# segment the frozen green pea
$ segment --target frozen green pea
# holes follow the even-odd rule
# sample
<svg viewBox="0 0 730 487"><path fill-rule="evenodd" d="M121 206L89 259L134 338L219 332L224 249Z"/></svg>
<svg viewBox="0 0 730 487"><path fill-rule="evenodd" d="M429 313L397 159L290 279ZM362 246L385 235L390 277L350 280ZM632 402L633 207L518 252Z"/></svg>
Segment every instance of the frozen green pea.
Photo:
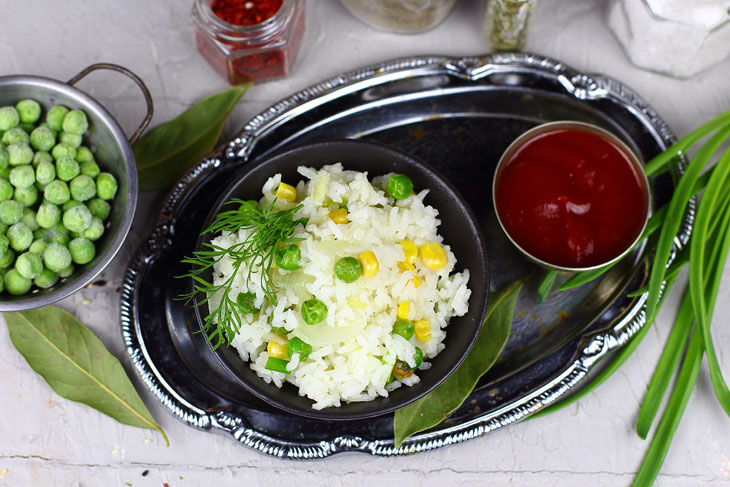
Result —
<svg viewBox="0 0 730 487"><path fill-rule="evenodd" d="M64 223L58 222L60 223L56 224L52 230L55 234L63 235L67 235L71 232L62 224Z"/></svg>
<svg viewBox="0 0 730 487"><path fill-rule="evenodd" d="M104 232L104 224L100 219L93 215L91 223L81 234L84 238L94 241L98 240Z"/></svg>
<svg viewBox="0 0 730 487"><path fill-rule="evenodd" d="M9 106L5 106L0 108L0 131L5 131L10 129L14 127L18 124L20 120L19 115L15 107Z"/></svg>
<svg viewBox="0 0 730 487"><path fill-rule="evenodd" d="M39 275L43 269L43 264L40 256L26 251L18 256L15 263L15 269L19 274L28 279L33 279Z"/></svg>
<svg viewBox="0 0 730 487"><path fill-rule="evenodd" d="M27 293L30 289L32 283L31 279L25 278L15 269L11 269L4 275L4 285L7 292L13 295L21 295Z"/></svg>
<svg viewBox="0 0 730 487"><path fill-rule="evenodd" d="M55 169L54 165L50 162L44 160L37 165L35 175L36 181L45 186L51 182L55 179Z"/></svg>
<svg viewBox="0 0 730 487"><path fill-rule="evenodd" d="M56 131L61 131L63 128L63 123L65 116L69 113L69 109L62 105L58 105L51 108L48 112L46 116L46 122L49 127L50 128Z"/></svg>
<svg viewBox="0 0 730 487"><path fill-rule="evenodd" d="M17 103L15 108L19 116L19 122L31 124L35 123L39 120L41 113L41 106L37 101L30 99L23 99Z"/></svg>
<svg viewBox="0 0 730 487"><path fill-rule="evenodd" d="M9 241L7 237L3 234L4 235L0 235L0 255L4 254L7 250L9 246Z"/></svg>
<svg viewBox="0 0 730 487"><path fill-rule="evenodd" d="M71 199L62 206L62 210L65 212L74 207L83 205L84 204L79 201L74 199Z"/></svg>
<svg viewBox="0 0 730 487"><path fill-rule="evenodd" d="M49 129L54 136L55 137L57 136L58 132L58 131L49 126L48 123L45 122L37 126Z"/></svg>
<svg viewBox="0 0 730 487"><path fill-rule="evenodd" d="M69 184L71 196L76 200L83 202L91 199L96 196L96 185L93 179L89 176L81 174L75 177Z"/></svg>
<svg viewBox="0 0 730 487"><path fill-rule="evenodd" d="M46 185L44 189L44 197L50 202L57 205L62 205L70 199L70 191L66 182L57 179Z"/></svg>
<svg viewBox="0 0 730 487"><path fill-rule="evenodd" d="M79 174L80 170L79 164L73 158L64 156L59 159L57 159L55 168L57 177L64 181L70 181L74 178Z"/></svg>
<svg viewBox="0 0 730 487"><path fill-rule="evenodd" d="M58 271L58 274L60 278L64 278L68 277L72 275L75 269L75 267L73 263L70 264L70 265Z"/></svg>
<svg viewBox="0 0 730 487"><path fill-rule="evenodd" d="M14 167L11 171L9 180L11 184L17 188L30 188L35 182L35 171L31 165L21 165L23 166Z"/></svg>
<svg viewBox="0 0 730 487"><path fill-rule="evenodd" d="M5 252L0 255L0 268L7 268L13 264L15 260L15 255L11 248L7 248Z"/></svg>
<svg viewBox="0 0 730 487"><path fill-rule="evenodd" d="M35 239L29 248L29 252L34 253L32 254L42 255L43 251L44 251L48 244L46 241L39 239ZM35 237L35 233L34 231L34 235Z"/></svg>
<svg viewBox="0 0 730 487"><path fill-rule="evenodd" d="M34 239L32 231L22 222L18 222L8 228L6 235L9 241L11 248L16 251L24 251L31 245Z"/></svg>
<svg viewBox="0 0 730 487"><path fill-rule="evenodd" d="M88 122L86 114L80 110L70 110L64 118L62 126L63 131L75 134L83 135L88 129Z"/></svg>
<svg viewBox="0 0 730 487"><path fill-rule="evenodd" d="M86 206L82 205L73 207L63 213L62 221L64 226L70 231L77 232L81 232L91 224L92 214Z"/></svg>
<svg viewBox="0 0 730 487"><path fill-rule="evenodd" d="M92 162L95 160L92 152L88 147L82 146L77 148L76 160L81 164L88 162Z"/></svg>
<svg viewBox="0 0 730 487"><path fill-rule="evenodd" d="M96 178L100 173L100 169L97 163L94 160L90 161L80 162L80 173L88 176L92 178ZM78 157L77 160L78 162Z"/></svg>
<svg viewBox="0 0 730 487"><path fill-rule="evenodd" d="M111 200L115 196L117 189L117 182L114 176L109 173L103 172L96 178L97 193L99 197L104 200Z"/></svg>
<svg viewBox="0 0 730 487"><path fill-rule="evenodd" d="M21 203L26 207L30 207L36 204L38 200L39 194L38 189L34 186L27 188L16 188L13 195L13 199Z"/></svg>
<svg viewBox="0 0 730 487"><path fill-rule="evenodd" d="M44 201L38 208L36 215L36 219L40 227L48 229L52 228L60 222L61 216L61 211L59 207L49 201Z"/></svg>
<svg viewBox="0 0 730 487"><path fill-rule="evenodd" d="M32 149L26 143L13 143L7 147L8 157L9 166L17 166L31 164L34 155Z"/></svg>
<svg viewBox="0 0 730 487"><path fill-rule="evenodd" d="M73 262L76 264L82 265L91 262L95 256L95 248L93 243L88 239L82 237L74 239L69 243L68 248L71 254Z"/></svg>
<svg viewBox="0 0 730 487"><path fill-rule="evenodd" d="M49 152L43 151L37 151L33 157L32 164L35 168L42 162L47 162L53 165L54 161L53 158ZM55 176L55 168L54 170L54 178Z"/></svg>
<svg viewBox="0 0 730 487"><path fill-rule="evenodd" d="M65 144L60 143L55 145L51 151L51 153L54 159L58 160L64 157L68 157L75 160L76 153L76 149Z"/></svg>
<svg viewBox="0 0 730 487"><path fill-rule="evenodd" d="M14 187L10 184L9 180L0 178L0 201L8 200L12 198L14 191Z"/></svg>
<svg viewBox="0 0 730 487"><path fill-rule="evenodd" d="M5 235L9 226L4 223L0 222L0 235Z"/></svg>
<svg viewBox="0 0 730 487"><path fill-rule="evenodd" d="M35 125L31 123L21 123L17 126L20 128L29 135L30 135L35 128Z"/></svg>
<svg viewBox="0 0 730 487"><path fill-rule="evenodd" d="M9 155L5 147L0 147L0 168L7 168L9 165Z"/></svg>
<svg viewBox="0 0 730 487"><path fill-rule="evenodd" d="M30 143L30 138L29 134L19 127L15 127L5 132L2 137L2 142L8 146L18 143L26 145Z"/></svg>
<svg viewBox="0 0 730 487"><path fill-rule="evenodd" d="M67 247L67 246L71 240L70 236L66 234L55 233L51 236L49 244L50 243L56 243L65 247Z"/></svg>
<svg viewBox="0 0 730 487"><path fill-rule="evenodd" d="M57 273L46 268L43 268L42 272L34 279L34 283L38 288L46 289L51 287L58 281L59 277Z"/></svg>
<svg viewBox="0 0 730 487"><path fill-rule="evenodd" d="M43 261L46 267L54 272L58 272L68 267L72 264L72 259L70 251L64 246L54 242L48 244L43 253Z"/></svg>
<svg viewBox="0 0 730 487"><path fill-rule="evenodd" d="M37 127L30 133L30 143L33 148L38 151L50 151L56 144L56 137L48 127Z"/></svg>
<svg viewBox="0 0 730 487"><path fill-rule="evenodd" d="M66 132L62 132L59 137L59 141L64 144L77 149L81 146L82 140L82 135ZM77 153L78 155L78 149Z"/></svg>
<svg viewBox="0 0 730 487"><path fill-rule="evenodd" d="M105 221L108 217L111 211L111 207L109 203L99 198L94 198L87 202L87 206L91 212L93 216L98 218L102 221Z"/></svg>
<svg viewBox="0 0 730 487"><path fill-rule="evenodd" d="M20 221L22 217L24 207L22 203L12 200L7 200L0 202L0 220L7 225L13 225Z"/></svg>
<svg viewBox="0 0 730 487"><path fill-rule="evenodd" d="M36 231L39 227L36 218L36 212L30 208L26 207L23 211L23 215L20 221L24 223L31 231Z"/></svg>
<svg viewBox="0 0 730 487"><path fill-rule="evenodd" d="M11 169L10 167L5 167L7 168L0 169L0 178L2 179L9 180L9 176Z"/></svg>

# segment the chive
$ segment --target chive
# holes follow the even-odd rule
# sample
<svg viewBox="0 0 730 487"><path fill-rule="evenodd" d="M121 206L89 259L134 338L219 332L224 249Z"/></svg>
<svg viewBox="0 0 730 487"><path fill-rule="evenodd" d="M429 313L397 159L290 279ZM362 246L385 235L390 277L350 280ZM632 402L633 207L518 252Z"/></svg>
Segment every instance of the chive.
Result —
<svg viewBox="0 0 730 487"><path fill-rule="evenodd" d="M542 302L545 298L550 292L553 288L558 276L558 272L554 270L549 270L543 279L538 287L537 292L538 298L538 302Z"/></svg>
<svg viewBox="0 0 730 487"><path fill-rule="evenodd" d="M286 374L290 373L289 372L286 367L287 367L288 361L281 359L273 357L269 357L266 364L265 368L269 370L280 372Z"/></svg>

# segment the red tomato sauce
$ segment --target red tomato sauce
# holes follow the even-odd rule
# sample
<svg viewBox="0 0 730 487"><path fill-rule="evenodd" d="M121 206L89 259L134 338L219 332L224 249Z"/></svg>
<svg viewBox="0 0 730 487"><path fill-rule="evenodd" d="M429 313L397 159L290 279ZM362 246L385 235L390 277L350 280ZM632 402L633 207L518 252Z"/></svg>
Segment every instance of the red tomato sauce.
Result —
<svg viewBox="0 0 730 487"><path fill-rule="evenodd" d="M619 255L631 245L642 230L646 216L647 200L646 181L623 149L604 137L587 131L572 129L564 129L542 134L522 145L504 165L495 185L495 204L502 225L517 245L535 257L550 264L565 267L589 267L602 264Z"/></svg>

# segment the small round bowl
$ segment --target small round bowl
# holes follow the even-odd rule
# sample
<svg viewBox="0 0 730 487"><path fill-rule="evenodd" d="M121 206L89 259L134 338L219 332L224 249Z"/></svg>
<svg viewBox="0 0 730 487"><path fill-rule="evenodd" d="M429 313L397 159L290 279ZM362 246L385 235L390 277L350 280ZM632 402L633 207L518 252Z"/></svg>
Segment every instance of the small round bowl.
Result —
<svg viewBox="0 0 730 487"><path fill-rule="evenodd" d="M98 69L111 69L130 77L143 89L148 105L148 115L132 138L136 138L147 125L152 115L151 99L146 88L136 75L119 66L106 64L97 64L88 67L67 83L39 76L16 75L0 77L0 106L15 105L20 99L31 98L41 103L44 115L50 107L60 104L72 109L81 109L86 113L89 123L89 129L83 143L95 151L95 157L102 171L112 173L117 180L118 188L104 233L95 243L96 255L92 261L84 265L77 265L73 274L47 289L40 289L34 286L28 294L13 296L6 292L0 293L0 311L22 311L48 305L65 298L87 285L106 268L119 251L130 229L136 208L138 190L136 165L130 142L119 125L110 113L94 99L72 85L87 74Z"/></svg>
<svg viewBox="0 0 730 487"><path fill-rule="evenodd" d="M587 123L575 121L556 121L542 124L531 129L521 135L510 144L501 157L496 167L492 184L492 192L493 204L496 216L501 228L509 240L525 257L542 267L562 272L579 272L597 269L616 262L628 254L640 240L643 232L651 215L651 195L649 183L641 161L637 155L621 140L613 134L600 127ZM498 183L505 166L518 151L526 144L543 135L565 130L577 130L597 135L606 140L625 155L627 159L635 169L641 181L645 205L636 208L636 212L641 212L642 223L634 239L628 242L622 250L604 261L585 266L568 266L549 262L528 251L516 241L507 229L500 215L498 204L497 189Z"/></svg>
<svg viewBox="0 0 730 487"><path fill-rule="evenodd" d="M468 267L470 272L469 287L472 291L467 314L450 320L444 342L445 348L431 361L432 368L418 371L421 382L411 387L403 386L391 392L387 398L379 397L367 402L342 403L341 407L331 407L320 410L312 409L313 401L300 395L294 385L286 383L280 388L265 382L241 358L235 348L223 345L214 352L225 370L244 388L268 403L290 413L321 419L346 420L377 416L390 412L422 397L443 382L462 362L473 345L485 316L489 286L486 245L475 217L458 191L438 172L423 162L407 154L380 144L351 140L330 140L286 149L245 167L229 187L225 189L211 210L202 228L208 228L225 203L232 198L260 199L262 187L268 178L280 172L284 181L299 181L303 177L297 173L297 166L319 167L339 162L348 170L367 171L370 178L392 172L402 173L409 176L418 190L425 188L430 190L425 202L438 210L441 223L438 230L457 258L457 271ZM208 312L207 306L196 306L197 326L202 330L202 316ZM210 241L213 235L205 234L198 240L197 248Z"/></svg>

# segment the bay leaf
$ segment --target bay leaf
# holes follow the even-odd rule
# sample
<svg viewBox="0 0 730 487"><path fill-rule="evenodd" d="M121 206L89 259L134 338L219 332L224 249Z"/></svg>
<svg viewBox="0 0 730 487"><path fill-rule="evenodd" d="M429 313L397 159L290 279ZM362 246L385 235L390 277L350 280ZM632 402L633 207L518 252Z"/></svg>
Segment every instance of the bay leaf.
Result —
<svg viewBox="0 0 730 487"><path fill-rule="evenodd" d="M479 380L494 364L504 347L508 339L513 318L516 300L525 281L521 280L506 287L491 297L486 316L476 342L464 361L454 373L439 386L421 399L395 411L394 420L394 446L398 448L407 437L430 428L439 424L455 411L471 393Z"/></svg>
<svg viewBox="0 0 730 487"><path fill-rule="evenodd" d="M67 399L86 404L124 424L158 431L169 445L168 437L154 420L137 393L121 364L92 332L67 312L55 306L46 306L41 308L24 311L3 313L12 342L34 371L41 375L56 393Z"/></svg>
<svg viewBox="0 0 730 487"><path fill-rule="evenodd" d="M201 100L177 117L152 129L134 143L133 149L139 176L139 185L141 189L157 189L169 186L181 176L187 169L210 153L216 147L224 122L230 112L250 86L250 84L230 88Z"/></svg>

